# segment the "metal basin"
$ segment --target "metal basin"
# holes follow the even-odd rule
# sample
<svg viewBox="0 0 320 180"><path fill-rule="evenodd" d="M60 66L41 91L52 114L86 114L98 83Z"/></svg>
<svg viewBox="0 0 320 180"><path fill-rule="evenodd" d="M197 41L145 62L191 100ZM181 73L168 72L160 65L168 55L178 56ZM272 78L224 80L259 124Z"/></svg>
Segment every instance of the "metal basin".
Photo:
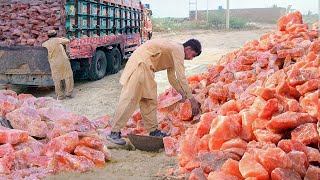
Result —
<svg viewBox="0 0 320 180"><path fill-rule="evenodd" d="M129 139L134 146L138 149L144 151L157 151L162 148L164 148L163 139L164 138L157 137L147 136L132 134L128 134Z"/></svg>

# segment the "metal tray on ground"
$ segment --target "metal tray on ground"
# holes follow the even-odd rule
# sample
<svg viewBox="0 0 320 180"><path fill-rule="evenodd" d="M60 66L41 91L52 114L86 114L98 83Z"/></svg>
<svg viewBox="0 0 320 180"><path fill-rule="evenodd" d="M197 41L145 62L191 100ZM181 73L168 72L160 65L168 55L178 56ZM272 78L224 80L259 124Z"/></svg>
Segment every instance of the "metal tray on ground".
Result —
<svg viewBox="0 0 320 180"><path fill-rule="evenodd" d="M133 134L128 134L129 139L134 146L138 149L144 151L157 151L164 147L163 140L163 138L150 136L146 136Z"/></svg>

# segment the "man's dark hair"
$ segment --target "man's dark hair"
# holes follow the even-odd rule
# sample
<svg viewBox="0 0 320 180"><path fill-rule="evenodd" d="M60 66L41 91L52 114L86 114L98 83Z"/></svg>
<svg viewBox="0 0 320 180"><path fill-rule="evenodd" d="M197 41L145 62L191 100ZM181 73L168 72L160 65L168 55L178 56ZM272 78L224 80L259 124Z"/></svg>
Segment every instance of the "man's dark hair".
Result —
<svg viewBox="0 0 320 180"><path fill-rule="evenodd" d="M53 34L48 35L48 38L52 38L57 36L57 33Z"/></svg>
<svg viewBox="0 0 320 180"><path fill-rule="evenodd" d="M190 46L192 49L193 50L197 53L197 57L198 56L200 55L202 51L202 47L200 42L198 40L194 39L191 39L189 40L182 45L185 47Z"/></svg>

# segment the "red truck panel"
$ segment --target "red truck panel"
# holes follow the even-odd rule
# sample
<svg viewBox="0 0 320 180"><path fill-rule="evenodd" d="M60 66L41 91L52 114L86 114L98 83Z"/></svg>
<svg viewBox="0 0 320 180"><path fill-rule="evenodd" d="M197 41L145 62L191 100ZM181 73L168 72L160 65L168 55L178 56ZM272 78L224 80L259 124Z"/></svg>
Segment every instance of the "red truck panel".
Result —
<svg viewBox="0 0 320 180"><path fill-rule="evenodd" d="M124 44L124 43L126 39L126 35L116 35L118 36L113 35L111 36L98 37L90 38L81 38L73 40L71 40L70 45L69 53L71 59L84 58L92 57L93 56L95 52L97 47L99 47L109 45Z"/></svg>

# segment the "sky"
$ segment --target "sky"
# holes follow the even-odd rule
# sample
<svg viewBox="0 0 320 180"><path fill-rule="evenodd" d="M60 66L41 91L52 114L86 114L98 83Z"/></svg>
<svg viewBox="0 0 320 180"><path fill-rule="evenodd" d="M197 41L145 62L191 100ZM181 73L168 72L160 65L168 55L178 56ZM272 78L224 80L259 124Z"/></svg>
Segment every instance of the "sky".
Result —
<svg viewBox="0 0 320 180"><path fill-rule="evenodd" d="M227 0L140 0L144 4L150 4L151 9L154 17L188 17L189 7L189 2L193 3L197 2L197 10L206 10L208 2L208 10L218 9L219 6L222 6L225 10L227 5ZM309 10L313 13L318 13L319 9L319 4L320 0L229 0L229 5L230 9L255 8L262 8L271 7L275 5L286 8L290 5L292 5L292 9L297 9L303 14L307 14ZM194 4L190 6L191 10L195 10L195 6Z"/></svg>

